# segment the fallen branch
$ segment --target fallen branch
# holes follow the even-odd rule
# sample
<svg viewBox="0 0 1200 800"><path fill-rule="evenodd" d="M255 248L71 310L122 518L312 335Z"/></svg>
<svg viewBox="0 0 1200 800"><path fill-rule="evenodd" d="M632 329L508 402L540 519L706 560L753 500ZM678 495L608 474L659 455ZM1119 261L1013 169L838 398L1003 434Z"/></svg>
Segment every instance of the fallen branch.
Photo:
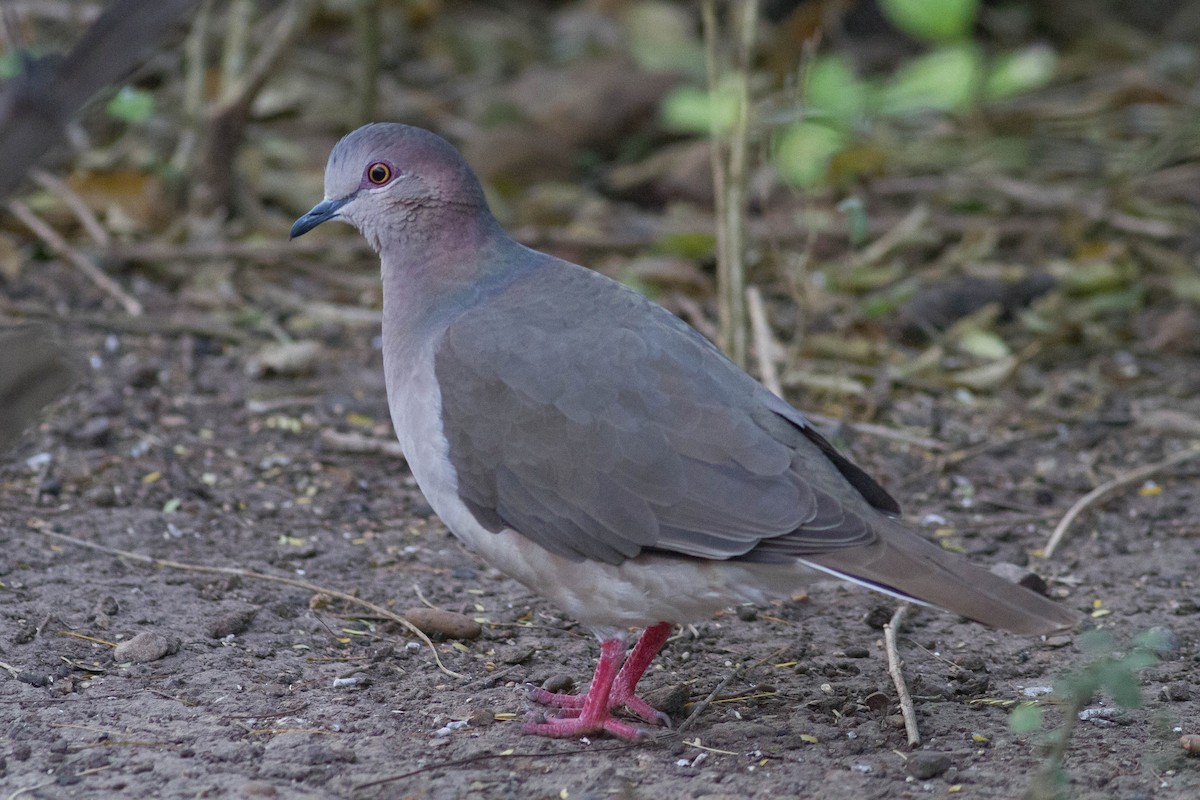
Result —
<svg viewBox="0 0 1200 800"><path fill-rule="evenodd" d="M114 299L132 316L141 316L143 312L142 304L105 273L87 256L72 246L51 227L42 220L25 204L17 200L12 200L7 203L7 208L54 252L69 261L95 285Z"/></svg>
<svg viewBox="0 0 1200 800"><path fill-rule="evenodd" d="M95 243L104 248L111 246L111 237L84 200L61 179L39 168L30 171L30 175L36 183L57 196L65 203Z"/></svg>
<svg viewBox="0 0 1200 800"><path fill-rule="evenodd" d="M31 529L44 536L96 551L159 567L187 571L236 576L244 578L278 583L339 599L345 602L363 607L384 618L398 623L429 647L438 668L450 677L465 678L462 674L455 672L444 666L433 643L425 633L401 616L383 607L353 595L324 587L305 581L238 568L208 566L189 564L166 559L160 559L91 542L48 530L44 527L31 526Z"/></svg>
<svg viewBox="0 0 1200 800"><path fill-rule="evenodd" d="M1110 494L1129 485L1146 479L1166 469L1200 456L1200 444L1180 452L1162 461L1135 469L1098 486L1079 499L1067 512L1055 528L1043 550L1043 557L1049 559L1054 553L1073 523L1084 511Z"/></svg>
<svg viewBox="0 0 1200 800"><path fill-rule="evenodd" d="M903 663L899 655L896 640L896 631L902 623L909 607L905 602L897 608L889 623L884 625L885 648L888 664L888 670L897 691L898 700L904 721L908 744L911 747L919 746L921 742L916 720L915 709L902 670Z"/></svg>

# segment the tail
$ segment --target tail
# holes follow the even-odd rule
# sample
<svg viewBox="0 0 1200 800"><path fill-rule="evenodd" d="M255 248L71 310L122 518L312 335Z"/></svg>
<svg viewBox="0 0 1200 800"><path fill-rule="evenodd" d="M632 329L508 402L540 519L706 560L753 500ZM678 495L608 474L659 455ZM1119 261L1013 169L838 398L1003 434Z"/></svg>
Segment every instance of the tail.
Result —
<svg viewBox="0 0 1200 800"><path fill-rule="evenodd" d="M802 559L810 566L873 589L941 608L987 625L1026 635L1047 634L1075 627L1082 618L1079 614L1028 589L999 577L959 556L942 549L891 519L881 516L874 521L878 538L868 545L831 551Z"/></svg>

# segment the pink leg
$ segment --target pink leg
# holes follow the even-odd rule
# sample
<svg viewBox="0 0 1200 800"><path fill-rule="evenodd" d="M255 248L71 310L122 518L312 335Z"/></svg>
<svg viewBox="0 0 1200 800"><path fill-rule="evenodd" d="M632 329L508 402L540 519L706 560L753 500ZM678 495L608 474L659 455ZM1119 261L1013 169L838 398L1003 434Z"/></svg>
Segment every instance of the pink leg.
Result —
<svg viewBox="0 0 1200 800"><path fill-rule="evenodd" d="M611 714L609 698L624 652L624 639L607 639L601 643L601 655L590 688L584 696L577 716L549 720L543 723L527 724L524 732L559 738L572 738L608 732L619 738L631 741L641 738L642 732L633 726L618 720Z"/></svg>
<svg viewBox="0 0 1200 800"><path fill-rule="evenodd" d="M654 708L635 694L636 686L669 637L673 626L669 623L661 622L645 629L616 677L610 699L612 706L623 705L630 711L647 722L670 726L670 718L664 713Z"/></svg>
<svg viewBox="0 0 1200 800"><path fill-rule="evenodd" d="M615 639L602 642L602 653L592 685L584 696L553 693L539 687L529 687L528 697L535 702L565 709L563 718L542 724L526 726L526 731L546 735L571 736L586 735L575 731L588 714L589 706L598 702L597 687L602 679L607 682L602 691L604 718L633 733L634 739L642 734L637 729L611 718L611 709L623 706L642 719L651 723L669 725L669 717L651 706L635 694L637 684L670 635L672 625L662 622L646 629L618 672L616 667L624 653L623 641ZM623 738L631 738L606 724L600 728ZM555 733L548 730L552 726L562 733ZM605 663L611 656L611 664Z"/></svg>

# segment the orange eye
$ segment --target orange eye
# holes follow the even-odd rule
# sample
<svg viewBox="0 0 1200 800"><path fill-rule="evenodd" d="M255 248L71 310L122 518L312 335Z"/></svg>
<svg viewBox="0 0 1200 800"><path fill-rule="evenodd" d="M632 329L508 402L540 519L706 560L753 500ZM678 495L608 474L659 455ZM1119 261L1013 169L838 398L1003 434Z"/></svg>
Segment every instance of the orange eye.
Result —
<svg viewBox="0 0 1200 800"><path fill-rule="evenodd" d="M371 184L382 185L391 180L393 174L391 166L383 162L375 162L367 168L366 175Z"/></svg>

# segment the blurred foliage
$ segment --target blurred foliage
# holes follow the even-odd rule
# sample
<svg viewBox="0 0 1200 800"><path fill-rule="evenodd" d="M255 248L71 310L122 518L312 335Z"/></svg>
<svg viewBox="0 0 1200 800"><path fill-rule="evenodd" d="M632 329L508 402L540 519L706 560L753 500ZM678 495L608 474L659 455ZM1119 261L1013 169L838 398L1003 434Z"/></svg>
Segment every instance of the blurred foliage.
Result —
<svg viewBox="0 0 1200 800"><path fill-rule="evenodd" d="M1056 800L1068 796L1069 777L1063 763L1076 723L1089 713L1088 707L1103 693L1120 709L1138 709L1143 703L1139 673L1159 663L1158 654L1168 649L1171 634L1163 628L1155 628L1137 635L1128 646L1122 648L1108 630L1096 629L1081 634L1075 642L1087 660L1065 673L1055 682L1054 697L1062 707L1064 721L1059 727L1043 734L1045 757L1041 767L1032 779L1025 796L1031 800ZM1009 728L1018 733L1035 733L1043 730L1044 718L1041 706L1036 703L1021 703L1009 715Z"/></svg>
<svg viewBox="0 0 1200 800"><path fill-rule="evenodd" d="M115 119L133 124L145 122L153 116L155 109L155 103L154 96L148 92L129 86L124 86L109 100L106 106L107 113Z"/></svg>
<svg viewBox="0 0 1200 800"><path fill-rule="evenodd" d="M883 13L897 28L914 37L935 42L946 42L961 39L968 35L975 21L978 11L978 0L880 0L880 6Z"/></svg>
<svg viewBox="0 0 1200 800"><path fill-rule="evenodd" d="M261 301L264 285L235 259L174 258L169 248L227 241L282 248L288 225L320 196L327 149L375 102L374 117L422 124L453 139L481 175L499 218L523 239L637 284L701 326L712 313L713 187L708 138L734 135L741 76L751 85L748 266L787 353L786 382L822 387L815 400L855 398L859 412L875 413L871 390L951 391L966 404L1014 385L1033 399L1050 392L1028 376L1039 358L1064 352L1107 353L1141 343L1191 353L1200 337L1200 274L1187 234L1200 222L1194 203L1200 131L1193 86L1200 57L1194 44L1093 26L1074 37L1049 34L1038 7L953 0L865 3L875 17L812 16L813 3L767 7L750 75L729 75L711 95L706 89L705 47L696 5L660 0L629 0L613 4L544 4L525 16L471 3L332 3L287 27L290 4L213 3L179 46L167 49L123 87L106 90L76 124L64 182L118 245L159 244L156 260L104 255L150 298L174 297L259 331L272 317L240 306ZM99 249L61 194L39 186L24 201L82 250ZM19 228L0 241L0 278L17 283L31 259L51 260L53 251ZM83 26L44 20L32 6L21 12L27 29L51 32L25 43L29 53L59 52ZM379 303L375 285L321 272L342 303ZM210 188L223 202L206 214L203 187L219 167L229 174ZM20 57L0 53L0 74L17 74ZM256 68L257 56L277 45L283 55ZM717 42L727 62L737 43Z"/></svg>
<svg viewBox="0 0 1200 800"><path fill-rule="evenodd" d="M1052 48L1039 44L986 57L982 47L969 39L978 14L978 0L883 0L880 8L897 29L934 45L930 50L893 68L886 77L862 77L844 53L826 53L811 59L802 72L803 90L799 105L791 112L776 113L776 117L801 117L774 130L773 163L781 176L795 187L811 188L873 170L877 161L858 157L842 158L836 172L831 168L838 154L853 151L857 141L870 138L871 125L878 120L930 112L963 113L982 103L1014 97L1045 86L1053 77L1058 63ZM687 82L664 97L661 114L668 129L686 133L728 135L738 114L736 92L727 84L713 93Z"/></svg>

